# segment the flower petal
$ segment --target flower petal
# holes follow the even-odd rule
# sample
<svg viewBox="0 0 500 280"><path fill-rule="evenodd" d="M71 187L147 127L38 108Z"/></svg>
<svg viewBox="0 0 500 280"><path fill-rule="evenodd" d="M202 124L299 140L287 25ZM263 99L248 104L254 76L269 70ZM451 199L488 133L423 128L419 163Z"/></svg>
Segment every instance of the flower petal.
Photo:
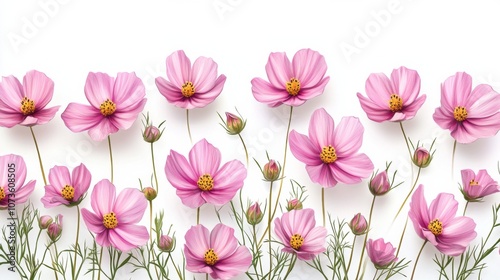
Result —
<svg viewBox="0 0 500 280"><path fill-rule="evenodd" d="M429 219L432 220L437 219L442 222L444 226L454 217L457 211L458 207L458 202L455 200L453 195L448 193L440 193L431 203L429 207Z"/></svg>
<svg viewBox="0 0 500 280"><path fill-rule="evenodd" d="M331 171L331 169L328 164L321 164L314 166L310 165L306 165L306 170L312 182L320 184L322 187L327 188L334 187L338 182Z"/></svg>
<svg viewBox="0 0 500 280"><path fill-rule="evenodd" d="M212 248L218 256L219 260L223 260L229 257L234 253L238 246L238 242L234 235L234 229L233 229L220 223L215 226L210 234L210 248Z"/></svg>
<svg viewBox="0 0 500 280"><path fill-rule="evenodd" d="M202 57L198 57L193 64L191 75L189 79L193 84L195 88L195 93L202 93L206 92L210 90L214 87L217 76L217 67L218 69L217 63L214 62L212 58Z"/></svg>
<svg viewBox="0 0 500 280"><path fill-rule="evenodd" d="M73 132L79 132L87 130L98 125L104 117L100 112L100 111L91 106L75 103L70 103L62 114L61 117L68 128Z"/></svg>
<svg viewBox="0 0 500 280"><path fill-rule="evenodd" d="M127 224L125 225L120 225L114 229L109 231L109 240L112 246L123 252L126 252L132 249L140 247L146 244L149 238L149 235L146 227L144 226Z"/></svg>
<svg viewBox="0 0 500 280"><path fill-rule="evenodd" d="M27 117L21 124L22 125L30 126L31 125L41 125L47 123L54 118L54 117L60 106L54 106L56 107L46 108L42 110L38 111L37 111L33 114ZM28 124L29 120L27 119L32 118L34 119L33 124Z"/></svg>
<svg viewBox="0 0 500 280"><path fill-rule="evenodd" d="M199 224L200 225L193 226L186 232L185 237L186 242L185 244L185 248L188 248L191 253L198 259L202 259L206 251L211 248L209 243L210 241L210 233L208 229L203 225Z"/></svg>
<svg viewBox="0 0 500 280"><path fill-rule="evenodd" d="M300 49L294 56L292 61L293 73L298 80L301 84L301 88L308 88L315 87L323 78L326 73L327 65L324 57L319 52L309 49Z"/></svg>
<svg viewBox="0 0 500 280"><path fill-rule="evenodd" d="M55 166L49 170L49 182L54 188L58 189L60 193L63 188L67 185L68 185L72 186L72 182L70 174L68 168L64 166Z"/></svg>
<svg viewBox="0 0 500 280"><path fill-rule="evenodd" d="M365 85L365 90L368 98L381 107L389 108L390 95L398 93L394 90L393 84L385 74L381 73L372 73L368 78Z"/></svg>
<svg viewBox="0 0 500 280"><path fill-rule="evenodd" d="M335 144L334 139L334 131L335 127L333 118L328 114L324 108L319 109L315 110L310 119L308 132L310 141L311 141L312 145L320 149Z"/></svg>
<svg viewBox="0 0 500 280"><path fill-rule="evenodd" d="M329 166L334 178L339 182L347 184L355 184L361 182L363 178L369 177L374 168L372 161L364 154L357 154L344 158L340 158Z"/></svg>
<svg viewBox="0 0 500 280"><path fill-rule="evenodd" d="M82 208L81 210L81 214L87 228L89 230L95 234L97 234L102 233L102 232L107 230L104 226L102 216L99 216L91 212L87 209L86 208Z"/></svg>
<svg viewBox="0 0 500 280"><path fill-rule="evenodd" d="M189 161L192 167L195 174L199 176L207 174L213 177L217 172L220 165L221 158L221 154L219 150L211 144L204 138L196 143L190 151L189 154Z"/></svg>
<svg viewBox="0 0 500 280"><path fill-rule="evenodd" d="M264 80L260 78L255 78L251 80L252 88L252 92L255 99L260 102L266 104L271 107L276 107L282 104L286 100L288 99L290 95L288 93L285 89L278 88Z"/></svg>
<svg viewBox="0 0 500 280"><path fill-rule="evenodd" d="M0 110L7 112L14 113L21 113L20 108L20 102L25 95L23 87L17 78L11 75L12 76L2 77L2 81L0 84Z"/></svg>
<svg viewBox="0 0 500 280"><path fill-rule="evenodd" d="M318 165L322 164L322 162L319 155L320 155L321 151L316 147L312 144L308 137L293 130L290 132L289 139L290 149L293 155L300 161L308 165Z"/></svg>
<svg viewBox="0 0 500 280"><path fill-rule="evenodd" d="M89 102L93 107L98 109L102 103L108 99L112 100L113 96L114 78L105 73L97 73L89 72L85 85L84 90L86 97Z"/></svg>
<svg viewBox="0 0 500 280"><path fill-rule="evenodd" d="M248 270L248 269L252 263L252 256L247 248L243 246L239 246L234 252L231 256L217 262L217 264L213 268L213 272L209 275L215 279L233 279L235 276Z"/></svg>
<svg viewBox="0 0 500 280"><path fill-rule="evenodd" d="M453 110L456 106L466 106L469 97L471 93L472 85L472 77L468 74L464 72L457 72L455 75L448 78L445 81L442 85L441 96L441 101L442 107Z"/></svg>
<svg viewBox="0 0 500 280"><path fill-rule="evenodd" d="M126 188L121 191L117 198L112 211L115 213L118 220L119 225L128 224L132 224L140 222L143 216L148 204L146 199L143 193L137 189L131 188Z"/></svg>
<svg viewBox="0 0 500 280"><path fill-rule="evenodd" d="M203 192L201 194L204 199L209 203L216 205L222 205L230 201L234 197L238 190L242 188L245 179L247 175L247 170L241 162L237 160L233 160L225 164L213 175L214 185L212 190Z"/></svg>
<svg viewBox="0 0 500 280"><path fill-rule="evenodd" d="M265 67L268 79L274 88L281 89L286 89L286 83L289 82L292 77L293 79L292 67L290 61L287 56L285 52L274 52L269 55L268 61Z"/></svg>
<svg viewBox="0 0 500 280"><path fill-rule="evenodd" d="M132 107L136 108L138 103L142 102L145 97L145 88L143 83L141 79L137 77L135 73L126 73L122 72L117 74L114 84L111 100L116 104L116 111L118 112L131 111L127 108Z"/></svg>
<svg viewBox="0 0 500 280"><path fill-rule="evenodd" d="M91 180L92 177L90 172L83 163L73 169L72 174L72 186L74 187L75 191L74 195L75 199L73 200L79 200L82 195L86 193L90 186Z"/></svg>
<svg viewBox="0 0 500 280"><path fill-rule="evenodd" d="M23 81L23 85L25 96L34 101L35 106L36 110L42 109L49 103L52 98L54 89L54 82L48 77L43 73L35 70L31 70L24 76Z"/></svg>
<svg viewBox="0 0 500 280"><path fill-rule="evenodd" d="M98 217L102 217L107 214L113 211L115 202L116 194L116 189L114 185L107 179L103 179L95 185L91 195L91 206L94 211Z"/></svg>
<svg viewBox="0 0 500 280"><path fill-rule="evenodd" d="M426 238L423 233L422 229L427 227L430 221L429 217L429 213L424 195L424 188L422 184L420 184L413 194L411 199L410 206L409 217L413 224L417 235L423 239L427 239Z"/></svg>
<svg viewBox="0 0 500 280"><path fill-rule="evenodd" d="M109 118L103 118L97 125L89 129L88 133L91 138L95 141L101 141L105 139L108 136L114 133L118 132L119 128L114 125L113 122L111 122Z"/></svg>
<svg viewBox="0 0 500 280"><path fill-rule="evenodd" d="M402 66L402 67L393 70L391 74L391 78L395 92L394 93L398 94L403 100L403 104L406 105L412 104L417 97L420 91L420 77L417 71Z"/></svg>
<svg viewBox="0 0 500 280"><path fill-rule="evenodd" d="M130 106L124 110L117 110L112 116L108 117L109 120L112 124L116 128L125 130L130 128L136 120L138 116L142 111L146 103L147 99L143 99L139 101L139 102L132 106Z"/></svg>
<svg viewBox="0 0 500 280"><path fill-rule="evenodd" d="M219 96L223 89L226 80L226 76L224 75L220 75L215 82L213 87L205 92L199 92L194 94L194 95L187 99L189 103L188 109L195 108L202 108L211 103Z"/></svg>
<svg viewBox="0 0 500 280"><path fill-rule="evenodd" d="M333 140L331 143L335 149L338 158L348 157L356 153L360 148L362 144L363 138L364 128L363 126L357 117L343 117L338 125L336 129L333 133Z"/></svg>
<svg viewBox="0 0 500 280"><path fill-rule="evenodd" d="M171 83L173 83L176 87L180 89L185 82L189 81L190 77L191 69L191 63L189 59L185 54L183 50L178 50L173 53L167 57L166 62L166 66L167 76Z"/></svg>

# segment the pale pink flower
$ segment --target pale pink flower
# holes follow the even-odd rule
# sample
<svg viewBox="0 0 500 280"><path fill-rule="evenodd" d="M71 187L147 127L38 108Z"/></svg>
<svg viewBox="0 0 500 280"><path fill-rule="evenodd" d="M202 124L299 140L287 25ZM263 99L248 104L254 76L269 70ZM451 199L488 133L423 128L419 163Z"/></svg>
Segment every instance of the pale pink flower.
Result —
<svg viewBox="0 0 500 280"><path fill-rule="evenodd" d="M483 169L478 171L477 175L470 169L466 169L461 171L462 183L463 183L461 191L467 201L473 202L480 201L484 197L493 193L500 192L500 187L497 182L493 180L486 170Z"/></svg>
<svg viewBox="0 0 500 280"><path fill-rule="evenodd" d="M222 205L230 201L234 196L238 190L242 188L244 180L247 175L247 171L243 164L237 160L230 161L221 166L221 155L220 151L204 139L202 139L194 145L189 154L189 161L182 155L172 150L167 157L165 168L165 172L168 180L176 190L177 195L179 196L183 204L192 208L196 208L206 203L217 205Z"/></svg>
<svg viewBox="0 0 500 280"><path fill-rule="evenodd" d="M441 253L451 256L457 256L463 253L468 245L476 236L475 228L476 224L471 218L462 216L455 217L458 207L458 203L452 194L446 193L440 193L431 203L428 208L424 195L424 190L423 185L420 185L413 195L410 205L409 217L413 223L416 232L418 236L434 245Z"/></svg>
<svg viewBox="0 0 500 280"><path fill-rule="evenodd" d="M386 243L384 242L383 238L375 240L369 239L366 245L367 254L374 265L377 269L385 269L390 265L399 259L395 256L396 247L395 249L390 242Z"/></svg>
<svg viewBox="0 0 500 280"><path fill-rule="evenodd" d="M292 130L290 134L290 149L292 153L297 159L306 164L306 169L312 181L326 188L335 186L339 182L347 184L352 184L359 183L361 179L369 176L373 169L373 164L369 158L363 153L358 153L362 143L364 129L358 118L354 117L344 117L336 129L332 117L327 113L325 109L321 108L316 110L312 116L309 125L309 137Z"/></svg>
<svg viewBox="0 0 500 280"><path fill-rule="evenodd" d="M472 91L472 77L468 74L463 72L459 72L445 80L441 87L441 107L436 108L433 119L441 128L450 130L452 136L458 143L470 143L480 138L486 138L496 135L500 128L500 94L494 91L491 86L484 84L477 85Z"/></svg>
<svg viewBox="0 0 500 280"><path fill-rule="evenodd" d="M297 254L298 259L307 261L312 259L319 254L326 250L325 246L327 231L325 227L319 226L315 226L316 224L314 216L314 211L311 209L303 209L301 210L294 210L284 213L281 218L275 218L274 223L275 233L284 246L283 251L288 253Z"/></svg>
<svg viewBox="0 0 500 280"><path fill-rule="evenodd" d="M384 73L374 73L369 76L366 82L365 88L368 98L364 97L361 93L356 93L363 109L366 113L369 119L376 122L393 121L402 121L412 119L426 100L426 94L418 97L420 90L420 78L417 72L403 66L393 70L390 79Z"/></svg>
<svg viewBox="0 0 500 280"><path fill-rule="evenodd" d="M232 279L237 275L247 271L252 262L252 256L249 251L245 246L239 246L238 241L234 235L234 229L222 224L217 224L211 232L203 225L192 226L187 232L185 236L186 243L184 249L184 253L186 257L186 270L196 273L208 273L213 279Z"/></svg>
<svg viewBox="0 0 500 280"><path fill-rule="evenodd" d="M0 84L0 126L6 127L10 128L18 124L25 126L31 126L44 124L48 122L53 118L60 106L45 108L52 98L54 89L54 82L43 73L35 70L31 70L24 76L22 85L16 77L12 76L2 77L2 81Z"/></svg>
<svg viewBox="0 0 500 280"><path fill-rule="evenodd" d="M325 58L319 53L310 49L301 49L294 55L292 63L284 52L271 53L265 68L269 82L266 81L261 78L256 78L252 79L252 93L257 101L267 104L271 107L276 107L282 104L293 106L298 106L315 97L322 94L330 77L324 77L327 69Z"/></svg>
<svg viewBox="0 0 500 280"><path fill-rule="evenodd" d="M12 208L16 205L26 202L31 194L34 190L36 181L34 180L29 181L25 186L24 183L26 179L27 169L24 159L20 156L12 154L0 156L0 210Z"/></svg>
<svg viewBox="0 0 500 280"><path fill-rule="evenodd" d="M40 199L46 208L54 207L59 205L74 206L80 204L86 193L91 183L91 174L84 164L81 164L73 169L71 176L68 169L66 166L55 166L49 170L49 185L45 185L45 195Z"/></svg>
<svg viewBox="0 0 500 280"><path fill-rule="evenodd" d="M204 107L214 101L220 94L224 86L226 79L226 75L219 75L217 78L217 71L218 65L211 58L203 57L198 57L192 66L190 60L182 50L177 50L166 58L166 72L168 80L162 77L157 77L155 80L157 87L161 94L171 103L178 107L187 109L200 108Z"/></svg>
<svg viewBox="0 0 500 280"><path fill-rule="evenodd" d="M134 248L141 247L147 243L149 236L146 226L136 225L142 218L147 207L147 201L142 193L138 189L128 188L123 189L117 197L115 187L109 180L105 179L97 183L94 188L91 195L91 206L94 213L85 208L81 210L82 217L88 229L96 235L96 241L100 246L107 247L111 246L121 251L128 251Z"/></svg>
<svg viewBox="0 0 500 280"><path fill-rule="evenodd" d="M118 73L116 79L104 73L95 73L89 72L85 86L85 95L91 106L75 103L70 103L61 116L66 126L73 132L80 132L88 130L88 133L93 140L97 141L101 141L111 134L118 132L120 129L125 130L131 127L138 115L143 109L146 103L144 86L141 80L133 73Z"/></svg>

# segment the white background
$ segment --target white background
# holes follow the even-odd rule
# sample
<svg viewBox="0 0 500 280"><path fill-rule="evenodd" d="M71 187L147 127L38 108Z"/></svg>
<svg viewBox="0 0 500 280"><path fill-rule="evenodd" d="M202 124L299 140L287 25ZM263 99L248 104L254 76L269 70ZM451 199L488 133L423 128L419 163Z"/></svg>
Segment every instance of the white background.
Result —
<svg viewBox="0 0 500 280"><path fill-rule="evenodd" d="M290 58L300 48L312 48L325 56L331 79L324 94L295 109L291 127L306 134L310 116L315 109L324 107L338 124L342 116L353 115L359 117L365 128L363 150L372 160L376 168L383 169L386 161L392 161L399 174L398 181L406 181L400 188L376 200L371 238L383 237L397 246L404 221L403 214L391 228L391 219L410 188L411 174L405 145L397 123L372 123L361 109L356 93L364 93L365 80L371 72L387 73L402 65L418 71L422 79L421 94L427 94L427 100L414 119L404 123L407 133L415 142L420 139L427 147L435 136L437 152L431 166L423 171L420 182L425 185L425 194L429 203L439 192L452 192L460 203L459 212L463 210L464 202L458 190L459 169L487 169L496 180L500 180L496 165L500 157L500 135L457 147L454 178L450 179L452 138L434 123L432 115L440 100L440 83L459 70L472 74L473 84L488 83L500 92L500 60L499 19L500 5L497 1L421 1L399 0L353 1L173 0L167 1L0 1L0 76L14 75L21 80L27 71L34 69L44 72L55 81L54 97L49 106L62 105L51 123L35 128L47 173L56 164L72 167L84 162L92 173L92 186L103 178L109 178L107 141L95 143L84 133L74 134L65 127L60 115L69 102L87 103L83 90L88 71L104 72L114 76L119 72L136 72L146 85L148 102L146 108L156 125L165 119L165 134L155 146L161 196L155 202L156 210L163 206L167 217L165 231L172 222L178 239L178 254L182 247L186 230L195 223L196 210L183 206L163 174L165 160L171 148L186 155L191 147L186 130L184 110L170 105L155 87L154 78L165 75L165 58L175 50L183 49L193 62L197 56L213 57L227 80L222 94L209 106L191 111L191 126L194 142L204 138L222 150L223 163L236 158L245 161L239 138L226 135L220 126L216 112L234 111L235 106L249 121L242 135L247 142L251 156L264 163L266 149L272 157L282 162L288 107L269 108L252 97L250 80L255 77L266 77L264 68L270 52L285 51ZM147 183L151 175L149 147L140 136L141 124L139 119L131 129L112 135L115 164L115 185L119 188L138 187L138 178ZM39 200L44 191L34 146L28 128L19 126L11 129L0 128L0 154L16 153L23 156L28 165L28 178L37 179L37 187L31 198L43 214L65 214L62 244L74 243L75 210L62 207L44 209ZM326 191L328 210L333 216L349 220L359 211L368 216L371 197L365 182L352 186L340 185ZM289 153L286 175L307 186L308 197L305 206L317 209L316 218L320 222L320 186L311 182L303 165ZM499 200L499 194L486 198L484 203L469 206L468 213L477 223L480 237L490 225L491 205ZM255 164L251 162L244 188L244 195L263 202L268 191ZM437 279L437 266L431 261L437 250L428 245L422 255L415 278ZM413 261L422 243L409 225L400 255ZM484 280L498 277L500 258L496 250L487 260L489 267L482 274ZM299 262L290 279L319 279L318 273ZM210 229L216 222L212 207L203 206L201 220ZM355 271L362 243L358 238L351 274ZM290 184L285 184L282 201L289 197ZM372 278L374 269L368 264L366 278ZM83 226L81 242L90 238ZM127 269L123 270L123 278L130 278ZM224 221L235 227L228 215ZM408 276L411 272L412 264L404 271ZM90 205L88 197L83 203L83 208ZM6 213L2 212L0 218L6 221ZM500 237L497 230L492 238ZM142 223L147 225L146 215Z"/></svg>

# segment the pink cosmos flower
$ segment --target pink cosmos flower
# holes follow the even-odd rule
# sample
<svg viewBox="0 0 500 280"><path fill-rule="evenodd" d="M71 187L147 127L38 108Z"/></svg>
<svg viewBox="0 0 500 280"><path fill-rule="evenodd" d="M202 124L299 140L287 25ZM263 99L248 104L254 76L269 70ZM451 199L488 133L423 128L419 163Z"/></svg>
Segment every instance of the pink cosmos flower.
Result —
<svg viewBox="0 0 500 280"><path fill-rule="evenodd" d="M248 249L244 246L239 246L238 241L234 235L234 229L222 224L217 224L211 232L202 225L192 226L187 232L185 236L186 243L184 249L184 253L186 257L186 269L195 273L208 273L213 279L232 279L237 275L246 271L252 263L252 257Z"/></svg>
<svg viewBox="0 0 500 280"><path fill-rule="evenodd" d="M79 132L87 130L91 138L96 141L100 141L121 129L125 130L131 127L138 115L143 109L146 103L144 86L141 80L133 73L118 73L116 79L104 73L95 73L89 72L85 86L85 95L91 106L75 103L70 103L61 116L66 126L73 132Z"/></svg>
<svg viewBox="0 0 500 280"><path fill-rule="evenodd" d="M322 94L330 77L324 77L327 67L324 57L316 51L309 49L301 49L294 55L292 63L284 52L270 53L266 67L266 71L269 83L261 78L256 78L252 79L252 93L257 101L267 104L271 107L276 107L282 104L293 106L297 106L301 105L312 98Z"/></svg>
<svg viewBox="0 0 500 280"><path fill-rule="evenodd" d="M461 171L462 181L463 185L462 186L461 191L467 201L474 202L480 201L484 197L493 193L500 192L500 187L497 182L493 180L486 170L483 169L478 171L477 175L470 169L466 169Z"/></svg>
<svg viewBox="0 0 500 280"><path fill-rule="evenodd" d="M476 224L471 218L462 216L455 217L458 207L458 203L452 194L444 193L439 194L431 203L428 207L425 199L423 185L419 185L412 197L410 205L409 217L412 221L416 232L421 238L431 243L442 253L451 256L457 256L463 253L468 245L476 236L475 228Z"/></svg>
<svg viewBox="0 0 500 280"><path fill-rule="evenodd" d="M44 124L50 121L54 116L60 106L45 108L47 104L51 101L53 94L54 86L54 82L43 73L33 70L26 73L23 79L23 85L15 76L2 77L2 81L0 84L0 126L6 127L10 128L18 124L25 126L31 126Z"/></svg>
<svg viewBox="0 0 500 280"><path fill-rule="evenodd" d="M396 248L394 248L390 242L386 243L384 242L383 238L375 240L369 239L366 247L367 253L371 261L377 269L382 269L386 268L399 259L395 255Z"/></svg>
<svg viewBox="0 0 500 280"><path fill-rule="evenodd" d="M319 254L326 250L325 245L327 232L326 228L321 226L315 227L314 211L311 209L304 209L300 210L293 210L283 214L283 217L274 219L275 233L284 245L282 251L298 255L298 259L307 261L312 259Z"/></svg>
<svg viewBox="0 0 500 280"><path fill-rule="evenodd" d="M82 217L88 229L96 235L96 242L101 246L106 247L111 246L121 251L127 251L144 245L148 242L149 235L146 227L140 225L136 225L143 217L147 205L147 201L144 196L138 189L128 188L122 190L118 197L116 195L116 187L109 181L105 179L97 183L94 188L91 195L91 206L94 212L94 214L84 207L81 211Z"/></svg>
<svg viewBox="0 0 500 280"><path fill-rule="evenodd" d="M459 72L447 79L441 86L441 107L437 107L433 116L434 120L441 128L450 130L453 138L460 143L470 143L480 138L485 138L493 136L500 130L500 95L492 89L489 85L483 84L476 86L472 91L472 77L465 72Z"/></svg>
<svg viewBox="0 0 500 280"><path fill-rule="evenodd" d="M211 58L203 57L197 58L192 66L190 60L182 50L178 50L167 57L166 62L166 69L168 80L162 77L157 77L155 81L159 91L168 101L178 107L187 109L200 108L204 107L214 101L221 92L224 86L226 79L226 75L219 75L217 78L217 71L218 65Z"/></svg>
<svg viewBox="0 0 500 280"><path fill-rule="evenodd" d="M236 159L226 163L221 168L221 155L220 151L204 139L202 139L194 145L189 154L189 160L180 154L172 150L168 156L166 161L165 172L168 180L177 191L176 192L184 205L192 208L196 208L206 203L210 203L216 205L222 205L230 201L239 189L243 186L243 182L247 175L247 171L243 164Z"/></svg>
<svg viewBox="0 0 500 280"><path fill-rule="evenodd" d="M26 178L27 170L25 162L21 156L10 154L8 155L0 156L0 210L12 208L12 201L15 201L15 205L21 204L27 201L30 195L34 191L36 180L31 180L25 186L24 183Z"/></svg>
<svg viewBox="0 0 500 280"><path fill-rule="evenodd" d="M336 129L332 117L327 113L325 109L321 108L316 110L312 116L309 125L309 137L292 130L290 134L290 148L293 155L299 160L306 164L306 169L312 181L318 183L327 188L335 186L339 182L347 184L352 184L360 182L362 178L368 177L372 171L374 167L370 159L364 153L357 153L362 143L364 129L362 125L356 117L344 117Z"/></svg>
<svg viewBox="0 0 500 280"><path fill-rule="evenodd" d="M403 66L393 70L390 79L384 73L374 73L369 76L366 82L365 88L368 98L364 97L361 93L357 93L358 98L364 111L369 119L376 122L393 121L402 121L412 119L426 100L426 94L418 97L420 90L420 78L417 72Z"/></svg>
<svg viewBox="0 0 500 280"><path fill-rule="evenodd" d="M62 204L68 206L74 206L80 204L90 185L91 179L91 174L84 164L80 164L78 167L74 168L71 176L68 169L66 166L55 166L49 170L49 185L45 186L45 195L40 199L46 208L54 207Z"/></svg>

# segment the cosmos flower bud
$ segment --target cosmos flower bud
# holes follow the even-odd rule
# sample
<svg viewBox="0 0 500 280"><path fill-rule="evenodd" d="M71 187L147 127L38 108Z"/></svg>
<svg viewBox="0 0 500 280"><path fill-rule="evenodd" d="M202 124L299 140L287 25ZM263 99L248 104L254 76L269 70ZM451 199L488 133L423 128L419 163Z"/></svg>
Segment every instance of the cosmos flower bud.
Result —
<svg viewBox="0 0 500 280"><path fill-rule="evenodd" d="M391 189L391 185L388 178L387 172L384 170L384 171L379 173L372 178L369 183L369 189L372 194L376 196L380 196L385 194Z"/></svg>
<svg viewBox="0 0 500 280"><path fill-rule="evenodd" d="M175 244L175 238L173 238L167 235L162 235L159 240L157 245L160 250L164 252L172 252L174 248Z"/></svg>
<svg viewBox="0 0 500 280"><path fill-rule="evenodd" d="M157 193L155 189L151 187L147 187L142 190L142 191L147 200L150 201L154 200L157 196Z"/></svg>
<svg viewBox="0 0 500 280"><path fill-rule="evenodd" d="M229 134L233 135L238 134L242 132L246 124L246 121L244 121L239 117L231 113L227 112L225 113L226 117L226 129Z"/></svg>
<svg viewBox="0 0 500 280"><path fill-rule="evenodd" d="M52 222L53 222L53 218L52 217L48 215L44 215L39 218L39 225L40 229L47 229Z"/></svg>
<svg viewBox="0 0 500 280"><path fill-rule="evenodd" d="M287 201L287 208L286 206L287 211L298 210L304 209L301 201L295 198L294 199L288 200Z"/></svg>
<svg viewBox="0 0 500 280"><path fill-rule="evenodd" d="M432 156L428 150L422 147L420 147L416 149L413 155L412 161L417 167L424 168L428 166L431 162L432 160Z"/></svg>
<svg viewBox="0 0 500 280"><path fill-rule="evenodd" d="M161 136L161 134L160 130L156 127L152 125L148 125L144 130L143 135L144 142L145 141L149 143L153 143L159 140Z"/></svg>
<svg viewBox="0 0 500 280"><path fill-rule="evenodd" d="M247 209L246 214L247 222L251 225L256 225L260 223L261 222L263 218L263 214L260 208L260 205L256 202L253 204Z"/></svg>
<svg viewBox="0 0 500 280"><path fill-rule="evenodd" d="M358 235L362 235L366 233L367 231L367 222L364 216L359 213L357 214L356 214L350 222L349 225L353 234Z"/></svg>
<svg viewBox="0 0 500 280"><path fill-rule="evenodd" d="M281 167L273 160L270 160L269 162L265 164L262 172L264 177L266 181L274 181L278 179L280 172Z"/></svg>
<svg viewBox="0 0 500 280"><path fill-rule="evenodd" d="M47 233L50 239L54 242L55 242L60 238L62 231L62 224L63 216L59 214L56 218L56 221L50 224L47 229Z"/></svg>

